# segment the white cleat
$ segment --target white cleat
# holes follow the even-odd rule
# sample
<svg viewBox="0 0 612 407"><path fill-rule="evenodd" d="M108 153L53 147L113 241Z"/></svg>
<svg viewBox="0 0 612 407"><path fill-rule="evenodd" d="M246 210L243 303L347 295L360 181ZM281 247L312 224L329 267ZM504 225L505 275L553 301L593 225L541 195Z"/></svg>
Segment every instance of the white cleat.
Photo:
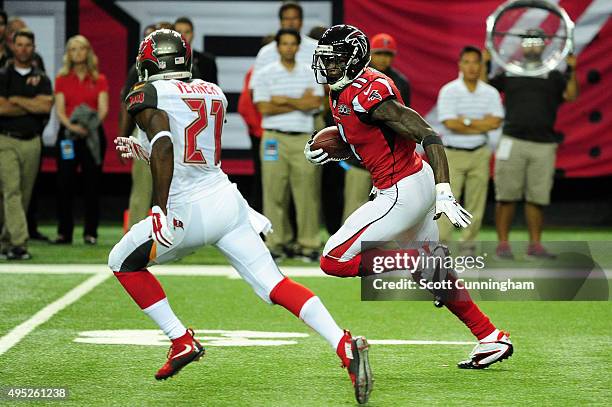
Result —
<svg viewBox="0 0 612 407"><path fill-rule="evenodd" d="M470 354L470 359L458 363L458 367L462 369L484 369L494 363L502 361L510 357L513 353L513 345L509 338L510 334L500 330L496 341L486 342L479 342L475 347Z"/></svg>

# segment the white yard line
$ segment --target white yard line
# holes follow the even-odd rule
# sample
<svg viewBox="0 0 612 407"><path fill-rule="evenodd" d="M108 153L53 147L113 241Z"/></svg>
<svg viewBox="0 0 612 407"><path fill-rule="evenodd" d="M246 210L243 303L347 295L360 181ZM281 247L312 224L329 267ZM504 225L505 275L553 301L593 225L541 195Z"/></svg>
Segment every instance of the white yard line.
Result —
<svg viewBox="0 0 612 407"><path fill-rule="evenodd" d="M27 335L39 326L47 321L54 315L78 300L104 281L113 274L109 272L107 273L97 273L65 294L57 300L49 304L35 314L27 320L11 330L9 333L0 338L0 355L2 355L19 342Z"/></svg>

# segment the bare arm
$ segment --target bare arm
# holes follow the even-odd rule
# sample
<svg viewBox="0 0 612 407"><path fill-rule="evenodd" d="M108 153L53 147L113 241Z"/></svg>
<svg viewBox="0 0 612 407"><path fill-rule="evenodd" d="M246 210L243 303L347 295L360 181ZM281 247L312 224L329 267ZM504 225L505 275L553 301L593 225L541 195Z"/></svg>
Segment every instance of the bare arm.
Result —
<svg viewBox="0 0 612 407"><path fill-rule="evenodd" d="M69 128L71 124L68 117L66 116L65 107L65 98L63 93L56 93L55 97L56 99L56 114L61 124Z"/></svg>
<svg viewBox="0 0 612 407"><path fill-rule="evenodd" d="M63 93L56 93L55 97L56 107L56 114L61 124L68 129L73 132L80 135L84 136L88 134L88 131L82 126L77 124L71 123L69 119L66 114L65 107L65 98Z"/></svg>
<svg viewBox="0 0 612 407"><path fill-rule="evenodd" d="M485 46L482 50L482 59L480 75L480 80L485 83L488 83L488 67L490 63L491 57L490 53L486 47Z"/></svg>
<svg viewBox="0 0 612 407"><path fill-rule="evenodd" d="M50 95L38 95L32 98L20 96L10 96L9 101L25 110L29 113L38 114L46 114L50 112L53 105L53 97Z"/></svg>
<svg viewBox="0 0 612 407"><path fill-rule="evenodd" d="M278 104L270 102L256 102L256 106L262 115L276 115L291 112L297 110L297 109L288 105L284 104Z"/></svg>
<svg viewBox="0 0 612 407"><path fill-rule="evenodd" d="M421 143L426 136L438 136L431 126L416 112L393 99L382 102L373 112L371 117L374 121L383 123L401 136L419 143ZM424 149L433 170L436 183L449 183L449 176L448 164L443 145L438 144L429 144Z"/></svg>
<svg viewBox="0 0 612 407"><path fill-rule="evenodd" d="M150 156L150 165L153 181L153 196L154 204L159 206L166 215L167 213L167 205L170 187L173 175L173 162L174 160L172 140L168 137L161 137L153 144ZM147 108L140 112L135 116L135 120L139 127L145 131L149 140L152 140L155 135L162 131L170 131L169 120L166 112L157 109Z"/></svg>
<svg viewBox="0 0 612 407"><path fill-rule="evenodd" d="M134 119L128 114L127 107L125 103L121 101L119 112L119 128L118 137L130 137L134 130L136 126Z"/></svg>
<svg viewBox="0 0 612 407"><path fill-rule="evenodd" d="M284 103L295 108L295 109L303 111L308 111L320 108L322 104L322 97L314 95L313 90L308 88L300 98L285 98Z"/></svg>
<svg viewBox="0 0 612 407"><path fill-rule="evenodd" d="M18 116L22 116L28 114L26 110L19 106L11 102L5 97L0 97L0 116L14 117Z"/></svg>
<svg viewBox="0 0 612 407"><path fill-rule="evenodd" d="M482 119L472 119L471 127L473 127L481 132L487 132L496 129L500 127L502 123L502 118L489 115L487 115Z"/></svg>
<svg viewBox="0 0 612 407"><path fill-rule="evenodd" d="M97 108L98 115L100 122L103 122L107 116L109 108L109 97L108 92L101 92L98 96L98 104L97 102L98 110Z"/></svg>
<svg viewBox="0 0 612 407"><path fill-rule="evenodd" d="M455 119L450 119L443 121L444 126L455 133L469 135L480 134L499 128L502 122L502 118L489 115L487 115L482 119L471 119L471 123L470 126L466 126L463 122L464 118L460 117Z"/></svg>
<svg viewBox="0 0 612 407"><path fill-rule="evenodd" d="M482 131L479 130L472 126L466 126L463 122L463 118L457 118L455 119L449 119L442 122L445 127L453 132L453 133L471 135L478 134L482 134Z"/></svg>

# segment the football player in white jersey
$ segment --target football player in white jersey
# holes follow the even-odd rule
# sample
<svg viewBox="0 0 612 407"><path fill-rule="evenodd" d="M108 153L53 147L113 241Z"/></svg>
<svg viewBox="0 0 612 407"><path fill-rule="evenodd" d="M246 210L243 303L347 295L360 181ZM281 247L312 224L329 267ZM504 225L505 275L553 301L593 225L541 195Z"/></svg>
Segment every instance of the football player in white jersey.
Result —
<svg viewBox="0 0 612 407"><path fill-rule="evenodd" d="M368 361L368 343L364 337L352 337L349 331L340 329L320 300L310 290L286 277L280 272L259 235L270 224L267 219L251 209L220 167L221 136L227 104L226 98L218 86L201 80L191 80L191 49L180 33L166 29L153 32L141 42L136 65L142 82L133 87L127 98L128 111L151 143L147 146L140 146L131 139L119 139L117 149L129 157L149 159L154 188L152 216L133 226L109 254L109 266L121 284L142 310L155 321L172 342L167 361L154 377L159 380L171 377L190 362L198 360L204 353L204 348L194 337L193 331L186 328L174 313L158 280L147 270L148 266L170 262L193 252L201 246L211 244L220 249L238 272L264 301L283 306L323 336L335 350L349 373L358 402L366 403L372 388L372 376Z"/></svg>

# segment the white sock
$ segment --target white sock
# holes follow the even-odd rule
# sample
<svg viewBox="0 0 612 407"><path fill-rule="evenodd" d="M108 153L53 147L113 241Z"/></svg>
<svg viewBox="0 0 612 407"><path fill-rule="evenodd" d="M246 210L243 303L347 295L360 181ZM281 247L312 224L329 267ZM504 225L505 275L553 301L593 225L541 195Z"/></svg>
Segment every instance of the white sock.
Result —
<svg viewBox="0 0 612 407"><path fill-rule="evenodd" d="M494 331L481 340L479 341L482 342L495 342L497 339L498 335L500 331L497 329L494 330Z"/></svg>
<svg viewBox="0 0 612 407"><path fill-rule="evenodd" d="M186 328L177 317L174 313L169 304L167 298L165 298L143 310L151 319L157 323L160 328L171 340L183 336L186 332Z"/></svg>
<svg viewBox="0 0 612 407"><path fill-rule="evenodd" d="M344 335L344 331L339 327L321 301L317 296L313 296L303 305L300 311L300 318L309 326L326 339L335 351L340 341Z"/></svg>

